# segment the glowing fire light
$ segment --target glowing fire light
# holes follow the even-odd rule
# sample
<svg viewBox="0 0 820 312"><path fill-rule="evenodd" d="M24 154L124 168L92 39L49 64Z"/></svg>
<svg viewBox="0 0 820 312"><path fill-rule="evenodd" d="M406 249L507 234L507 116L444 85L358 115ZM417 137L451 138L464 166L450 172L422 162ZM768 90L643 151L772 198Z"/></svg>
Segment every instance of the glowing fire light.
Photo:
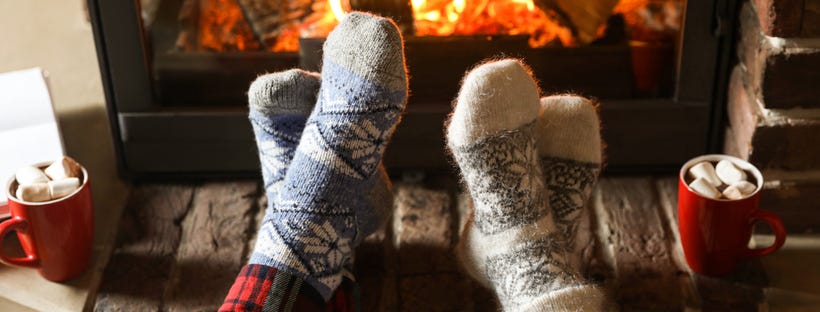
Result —
<svg viewBox="0 0 820 312"><path fill-rule="evenodd" d="M515 35L526 34L530 35L530 45L534 47L543 46L558 38L564 46L574 46L574 40L570 30L563 27L558 24L541 10L537 8L532 0L411 0L414 15L415 29L415 35L420 36L480 35Z"/></svg>
<svg viewBox="0 0 820 312"><path fill-rule="evenodd" d="M531 11L535 10L535 6L532 0L511 0L512 2L525 4L527 8L527 10Z"/></svg>
<svg viewBox="0 0 820 312"><path fill-rule="evenodd" d="M576 44L570 30L561 26L536 6L532 0L410 0L414 21L414 36L465 36L482 35L530 35L529 44L533 47L540 47L559 40L565 46L572 46ZM200 9L198 43L199 49L208 51L251 50L265 49L276 52L298 51L298 41L300 37L326 37L329 33L347 13L350 7L348 0L314 0L313 13L299 23L290 23L278 31L273 39L267 38L265 33L254 35L248 23L244 18L236 0L200 0ZM258 40L266 40L263 47Z"/></svg>
<svg viewBox="0 0 820 312"><path fill-rule="evenodd" d="M461 12L464 10L465 6L466 5L465 0L453 0L453 4L456 11L460 13Z"/></svg>
<svg viewBox="0 0 820 312"><path fill-rule="evenodd" d="M201 49L207 51L224 51L235 50L239 51L259 49L259 44L254 37L249 25L245 20L240 9L235 0L204 0L199 3L199 10L204 13L199 15L198 24L199 31L197 40Z"/></svg>
<svg viewBox="0 0 820 312"><path fill-rule="evenodd" d="M328 0L332 11L334 16L335 17L337 22L342 20L347 14L343 8L342 5L341 0Z"/></svg>
<svg viewBox="0 0 820 312"><path fill-rule="evenodd" d="M541 47L557 39L565 46L573 46L575 42L570 30L560 25L534 5L533 0L410 0L414 16L415 36L484 35L518 35L527 34L531 36L529 42L532 47ZM346 14L342 0L328 0L329 5L336 22L340 21ZM319 29L331 29L333 25L324 25ZM314 32L311 36L321 36L326 34Z"/></svg>

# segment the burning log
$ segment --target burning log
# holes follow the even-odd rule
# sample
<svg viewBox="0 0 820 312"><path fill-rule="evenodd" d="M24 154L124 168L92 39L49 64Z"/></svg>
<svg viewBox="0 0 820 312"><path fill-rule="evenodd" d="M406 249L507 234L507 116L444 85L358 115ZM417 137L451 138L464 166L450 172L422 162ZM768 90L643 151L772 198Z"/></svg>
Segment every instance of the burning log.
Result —
<svg viewBox="0 0 820 312"><path fill-rule="evenodd" d="M196 40L199 9L198 11L199 6L197 0L189 0L184 1L179 12L178 19L180 23L180 31L176 43L176 48L184 52L195 51L197 46Z"/></svg>
<svg viewBox="0 0 820 312"><path fill-rule="evenodd" d="M239 4L255 35L268 51L296 51L298 48L297 44L302 25L309 25L313 22L321 19L328 10L326 1L300 0L238 0Z"/></svg>
<svg viewBox="0 0 820 312"><path fill-rule="evenodd" d="M597 36L598 28L606 22L612 13L614 8L619 0L588 0L584 1L574 0L534 0L535 5L545 12L554 11L562 24L573 29L579 43L586 44L595 40Z"/></svg>
<svg viewBox="0 0 820 312"><path fill-rule="evenodd" d="M185 0L182 4L178 17L180 24L180 32L177 38L176 49L184 51L235 51L256 50L260 49L260 44L256 39L238 6L235 0Z"/></svg>
<svg viewBox="0 0 820 312"><path fill-rule="evenodd" d="M392 18L397 24L402 32L406 35L413 33L413 12L411 4L409 0L349 0L350 8L354 11L360 11L369 12L383 16Z"/></svg>

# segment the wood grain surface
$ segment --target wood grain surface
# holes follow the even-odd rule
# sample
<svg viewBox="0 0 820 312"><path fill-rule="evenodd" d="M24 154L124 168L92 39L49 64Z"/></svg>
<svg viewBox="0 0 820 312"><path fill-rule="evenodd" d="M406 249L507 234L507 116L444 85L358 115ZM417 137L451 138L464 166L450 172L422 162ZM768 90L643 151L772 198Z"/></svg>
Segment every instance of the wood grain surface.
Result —
<svg viewBox="0 0 820 312"><path fill-rule="evenodd" d="M245 180L194 184L145 184L135 186L121 222L118 244L105 271L95 308L101 311L191 311L214 310L220 305L241 266L247 262L267 201L258 182ZM591 232L590 239L580 245L586 278L592 282L601 284L622 310L655 310L754 311L767 308L763 291L768 282L759 262L748 262L730 276L720 278L706 277L691 272L685 262L677 231L677 187L675 177L610 177L602 179L588 202L581 227ZM394 213L383 228L365 239L357 251L355 270L359 284L363 311L497 311L499 307L493 293L463 274L454 251L463 223L472 209L470 197L451 181L447 184L429 177L395 184Z"/></svg>

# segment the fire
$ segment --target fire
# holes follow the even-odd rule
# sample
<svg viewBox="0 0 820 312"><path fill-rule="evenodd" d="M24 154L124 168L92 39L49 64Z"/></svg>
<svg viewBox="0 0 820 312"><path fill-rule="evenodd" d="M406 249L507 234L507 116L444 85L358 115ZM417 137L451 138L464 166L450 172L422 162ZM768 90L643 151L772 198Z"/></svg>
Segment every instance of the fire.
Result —
<svg viewBox="0 0 820 312"><path fill-rule="evenodd" d="M206 51L256 50L260 48L260 44L254 36L249 24L245 20L240 8L235 0L204 0L199 2L199 12L203 12L199 15L198 26L199 30L197 40L200 49Z"/></svg>
<svg viewBox="0 0 820 312"><path fill-rule="evenodd" d="M575 44L571 31L560 25L533 4L533 0L411 0L416 36L486 35L530 35L530 45L534 47L543 46L557 39L565 46L571 46ZM328 0L337 22L343 18L345 14L342 0Z"/></svg>
<svg viewBox="0 0 820 312"><path fill-rule="evenodd" d="M564 46L572 46L576 44L571 31L560 25L549 15L536 6L532 0L409 0L413 16L413 35L420 36L529 35L529 42L532 47L540 47L558 41ZM237 0L197 0L199 16L197 23L198 29L195 44L200 51L224 51L269 50L274 52L297 51L299 37L325 37L350 10L350 0L314 0L310 13L306 18L286 21L276 32L261 31L252 28L243 13Z"/></svg>
<svg viewBox="0 0 820 312"><path fill-rule="evenodd" d="M328 0L333 14L337 22L342 20L347 13L343 8L341 1L342 0Z"/></svg>
<svg viewBox="0 0 820 312"><path fill-rule="evenodd" d="M530 45L534 47L544 46L556 39L560 40L563 45L568 46L574 45L574 41L570 30L561 26L536 6L531 0L414 0L410 2L413 8L415 27L415 35L420 36L480 35L519 35L526 34L530 35Z"/></svg>
<svg viewBox="0 0 820 312"><path fill-rule="evenodd" d="M681 27L682 2L678 1L625 0L621 0L613 10L613 13L621 14L624 18L631 39L643 41L674 41L674 39L680 31Z"/></svg>
<svg viewBox="0 0 820 312"><path fill-rule="evenodd" d="M454 8L456 12L460 13L463 12L464 9L466 5L465 0L454 0L453 3Z"/></svg>

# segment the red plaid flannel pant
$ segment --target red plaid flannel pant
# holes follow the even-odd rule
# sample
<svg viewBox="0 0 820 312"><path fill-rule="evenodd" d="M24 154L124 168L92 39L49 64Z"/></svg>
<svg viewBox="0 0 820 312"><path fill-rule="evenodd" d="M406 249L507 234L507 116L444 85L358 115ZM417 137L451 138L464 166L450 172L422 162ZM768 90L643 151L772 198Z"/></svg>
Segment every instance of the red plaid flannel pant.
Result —
<svg viewBox="0 0 820 312"><path fill-rule="evenodd" d="M356 289L353 282L345 278L330 300L326 303L321 296L315 289L298 278L285 272L279 271L275 268L262 265L248 264L243 267L223 303L219 311L278 311L282 312L297 311L356 311L353 298Z"/></svg>

